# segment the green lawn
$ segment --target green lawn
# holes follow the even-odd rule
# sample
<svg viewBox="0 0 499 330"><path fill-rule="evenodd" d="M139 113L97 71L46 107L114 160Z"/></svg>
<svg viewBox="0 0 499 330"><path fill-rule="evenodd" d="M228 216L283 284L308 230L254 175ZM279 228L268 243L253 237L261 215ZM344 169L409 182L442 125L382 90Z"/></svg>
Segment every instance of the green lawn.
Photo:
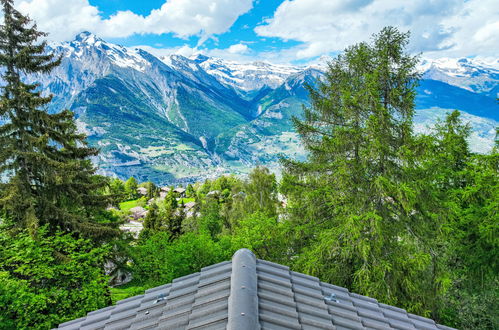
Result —
<svg viewBox="0 0 499 330"><path fill-rule="evenodd" d="M125 212L129 211L132 208L138 206L141 202L141 198L134 200L132 200L120 203L119 205L120 209L121 210Z"/></svg>
<svg viewBox="0 0 499 330"><path fill-rule="evenodd" d="M194 202L195 200L195 198L182 198L182 199L178 201L179 206L182 202L183 200L184 204L185 204L189 202Z"/></svg>
<svg viewBox="0 0 499 330"><path fill-rule="evenodd" d="M138 285L132 280L132 281L126 284L116 287L114 287L110 288L112 303L114 304L118 301L137 295L143 294L146 288L143 287Z"/></svg>

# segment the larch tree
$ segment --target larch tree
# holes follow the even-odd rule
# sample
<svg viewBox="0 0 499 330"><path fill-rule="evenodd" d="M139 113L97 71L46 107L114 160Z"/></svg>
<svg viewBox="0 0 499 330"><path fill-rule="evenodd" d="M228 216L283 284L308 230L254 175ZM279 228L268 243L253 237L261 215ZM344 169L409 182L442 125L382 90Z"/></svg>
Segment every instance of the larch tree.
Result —
<svg viewBox="0 0 499 330"><path fill-rule="evenodd" d="M285 168L281 189L288 197L287 218L294 223L297 238L294 247L301 255L294 263L299 270L318 276L325 281L348 287L359 293L375 297L386 303L400 305L414 312L427 313L429 308L422 303L428 295L430 285L426 281L430 259L428 249L422 248L419 241L420 231L427 231L429 219L419 207L418 187L412 184L408 171L415 163L412 151L413 139L412 124L416 91L419 75L416 69L417 57L407 54L405 49L409 41L409 34L399 32L396 28L386 27L374 37L372 43L363 42L348 48L330 63L323 79L308 87L311 105L304 108L303 119L294 118L295 126L309 155L306 162L283 160Z"/></svg>
<svg viewBox="0 0 499 330"><path fill-rule="evenodd" d="M73 114L68 109L55 114L48 114L46 107L53 97L41 92L38 84L27 84L22 81L25 76L31 74L48 74L52 69L60 64L61 58L45 53L46 41L37 44L38 39L45 36L28 17L22 14L13 7L13 0L0 0L4 14L4 22L0 27L0 64L3 68L0 105L0 114L3 123L0 127L0 175L4 178L0 190L0 209L6 222L19 229L27 228L33 234L40 225L48 224L52 232L60 230L83 234L87 236L100 237L114 235L115 230L100 220L98 215L109 201L105 198L96 194L104 184L104 180L94 175L95 169L88 158L97 155L98 151L87 146L85 136L77 132Z"/></svg>

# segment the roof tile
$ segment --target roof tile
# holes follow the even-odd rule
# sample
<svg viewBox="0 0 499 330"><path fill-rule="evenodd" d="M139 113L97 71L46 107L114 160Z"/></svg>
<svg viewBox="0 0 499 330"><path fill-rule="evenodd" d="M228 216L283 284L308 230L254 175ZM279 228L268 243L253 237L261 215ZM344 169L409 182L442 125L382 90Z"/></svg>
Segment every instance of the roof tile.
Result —
<svg viewBox="0 0 499 330"><path fill-rule="evenodd" d="M434 320L411 314L400 308L380 303L375 299L350 292L345 288L321 282L315 277L291 271L285 266L255 258L251 251L243 249L235 253L232 261L228 261L202 268L200 272L177 278L171 283L147 290L144 294L120 301L115 305L91 312L84 317L58 325L62 329L181 329L236 330L270 329L274 330L287 329L337 329L439 329L448 330L453 328L435 324Z"/></svg>

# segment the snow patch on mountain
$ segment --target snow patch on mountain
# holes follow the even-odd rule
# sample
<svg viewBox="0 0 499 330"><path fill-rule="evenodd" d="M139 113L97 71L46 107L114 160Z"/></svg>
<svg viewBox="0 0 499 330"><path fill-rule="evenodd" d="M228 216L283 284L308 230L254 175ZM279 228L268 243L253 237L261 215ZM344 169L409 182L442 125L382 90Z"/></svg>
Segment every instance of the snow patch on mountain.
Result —
<svg viewBox="0 0 499 330"><path fill-rule="evenodd" d="M90 32L82 32L76 36L74 40L68 43L54 43L49 46L51 49L67 58L87 60L92 58L92 62L96 61L100 62L103 60L110 61L111 63L123 68L129 68L143 72L151 65L146 59L141 56L139 49L133 49L109 43L106 42Z"/></svg>
<svg viewBox="0 0 499 330"><path fill-rule="evenodd" d="M190 58L197 63L209 74L217 78L222 84L227 85L246 92L254 90L258 90L266 86L274 89L282 85L289 76L303 70L303 67L282 65L272 64L260 61L248 63L241 63L225 60L218 58L212 58L202 55L196 55Z"/></svg>

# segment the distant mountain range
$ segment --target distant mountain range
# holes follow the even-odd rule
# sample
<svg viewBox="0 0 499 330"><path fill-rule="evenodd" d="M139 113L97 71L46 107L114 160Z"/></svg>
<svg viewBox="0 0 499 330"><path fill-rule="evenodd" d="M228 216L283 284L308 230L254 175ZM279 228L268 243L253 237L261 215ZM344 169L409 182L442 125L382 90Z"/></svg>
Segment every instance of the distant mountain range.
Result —
<svg viewBox="0 0 499 330"><path fill-rule="evenodd" d="M131 49L105 42L92 34L85 32L78 35L74 41L51 46L48 50L63 55L62 64L49 75L27 77L31 81L40 83L42 89L54 94L54 99L48 110L54 112L66 107L76 112L78 128L87 134L90 144L101 149L100 155L94 160L102 174L113 175L123 178L134 176L140 180L151 180L157 183L183 183L225 173L244 173L259 163L277 169L280 155L303 159L305 154L289 118L301 114L303 104L307 104L308 96L303 86L306 81L312 83L324 73L325 65L303 67L278 65L260 62L243 64L199 55L188 58L177 55L159 58L141 49ZM499 106L495 100L499 92L499 62L485 63L472 59L442 59L422 62L423 79L418 90L416 124L416 131L424 131L446 112L455 109L461 110L473 127L472 146L475 151L486 152L491 149L499 116Z"/></svg>

